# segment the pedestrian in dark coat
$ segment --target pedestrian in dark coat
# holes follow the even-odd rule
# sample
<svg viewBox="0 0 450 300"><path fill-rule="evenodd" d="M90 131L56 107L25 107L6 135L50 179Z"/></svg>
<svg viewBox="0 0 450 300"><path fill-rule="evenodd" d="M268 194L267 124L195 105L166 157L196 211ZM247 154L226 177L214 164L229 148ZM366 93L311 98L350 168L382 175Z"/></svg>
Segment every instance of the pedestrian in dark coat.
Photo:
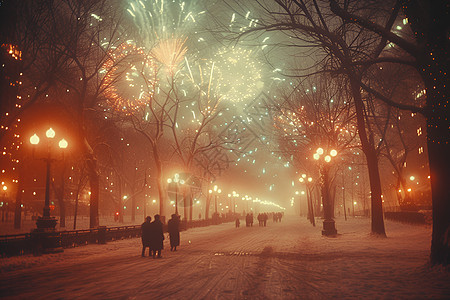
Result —
<svg viewBox="0 0 450 300"><path fill-rule="evenodd" d="M170 251L176 251L176 247L180 245L180 230L179 228L180 224L180 220L178 215L172 213L171 218L168 222L168 229L170 241L170 245L171 247Z"/></svg>
<svg viewBox="0 0 450 300"><path fill-rule="evenodd" d="M163 232L163 225L158 214L154 215L154 220L151 224L151 235L150 248L152 252L153 257L161 258L161 251L163 248L164 235Z"/></svg>
<svg viewBox="0 0 450 300"><path fill-rule="evenodd" d="M149 247L149 254L151 257L151 253L152 251L150 247L151 235L151 217L149 216L147 216L144 223L141 226L141 230L142 246L143 244L142 251L142 257L144 257L146 248Z"/></svg>

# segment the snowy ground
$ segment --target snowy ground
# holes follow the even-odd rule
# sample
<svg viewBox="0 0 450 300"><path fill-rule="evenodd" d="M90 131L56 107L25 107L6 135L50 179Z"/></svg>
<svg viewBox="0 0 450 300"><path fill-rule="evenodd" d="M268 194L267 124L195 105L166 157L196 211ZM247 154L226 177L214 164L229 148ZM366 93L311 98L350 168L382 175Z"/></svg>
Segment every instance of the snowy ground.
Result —
<svg viewBox="0 0 450 300"><path fill-rule="evenodd" d="M141 246L140 239L134 239L111 242L105 245L91 245L66 250L62 253L37 257L29 256L0 259L0 297L7 299L328 299L450 299L450 272L440 267L430 267L428 263L431 229L427 227L406 225L386 221L388 239L378 238L369 235L369 219L337 219L339 236L335 238L321 237L321 226L313 227L304 218L286 217L281 224L269 222L267 227L235 228L231 223L194 229L181 233L182 244L177 252L163 251L163 259L154 259L140 256Z"/></svg>

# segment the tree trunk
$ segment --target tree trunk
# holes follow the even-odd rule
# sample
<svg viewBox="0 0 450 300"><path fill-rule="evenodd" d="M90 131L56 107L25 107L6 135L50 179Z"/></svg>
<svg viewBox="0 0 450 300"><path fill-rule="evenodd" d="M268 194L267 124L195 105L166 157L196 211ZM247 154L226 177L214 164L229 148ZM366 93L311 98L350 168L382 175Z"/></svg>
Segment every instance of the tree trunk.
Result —
<svg viewBox="0 0 450 300"><path fill-rule="evenodd" d="M183 200L184 214L184 218L187 222L188 218L188 203L186 195L186 193L187 192L183 191Z"/></svg>
<svg viewBox="0 0 450 300"><path fill-rule="evenodd" d="M21 228L21 224L22 218L21 219L22 211L22 196L23 182L22 178L19 178L19 182L17 191L16 196L15 210L14 219L14 229L19 229Z"/></svg>
<svg viewBox="0 0 450 300"><path fill-rule="evenodd" d="M18 191L16 195L16 199L14 217L14 229L19 229L21 228L21 224L22 204L22 197L21 195L22 193Z"/></svg>
<svg viewBox="0 0 450 300"><path fill-rule="evenodd" d="M364 106L361 95L359 80L356 75L350 72L348 75L349 76L351 88L356 110L358 134L360 138L362 146L362 149L365 155L369 173L369 177L371 193L371 206L372 210L371 219L371 233L383 236L386 236L383 217L381 184L378 165L378 158L374 147L368 139L366 132L366 126L364 116Z"/></svg>
<svg viewBox="0 0 450 300"><path fill-rule="evenodd" d="M163 223L165 223L165 202L166 198L165 195L165 191L163 187L162 170L162 164L161 162L156 144L152 144L152 150L155 163L156 167L156 177L158 191L159 195L160 207L159 214Z"/></svg>
<svg viewBox="0 0 450 300"><path fill-rule="evenodd" d="M90 223L89 228L97 228L99 225L99 214L98 216L99 210L99 176L97 170L97 163L95 158L91 154L87 161L87 167L89 179L90 187Z"/></svg>
<svg viewBox="0 0 450 300"><path fill-rule="evenodd" d="M433 213L433 227L430 258L432 264L441 264L445 266L450 264L450 190L448 186L450 175L450 166L448 162L448 156L450 152L449 144L440 144L429 139L428 144L429 162L431 174L432 203ZM435 129L430 126L428 128L428 132L434 134L434 131L439 131L439 129Z"/></svg>
<svg viewBox="0 0 450 300"><path fill-rule="evenodd" d="M134 222L136 218L136 198L134 194L134 189L133 192L131 200L131 210L132 208L131 215L131 221Z"/></svg>
<svg viewBox="0 0 450 300"><path fill-rule="evenodd" d="M208 220L209 218L210 202L210 195L208 194L206 199L205 210L205 220Z"/></svg>
<svg viewBox="0 0 450 300"><path fill-rule="evenodd" d="M61 180L61 184L57 194L58 194L58 199L60 214L60 218L59 223L61 228L65 228L66 226L65 222L66 214L64 195L65 193L65 179L64 181L65 175L64 177L65 169L65 165L63 165L62 169ZM63 161L63 164L65 164L65 161Z"/></svg>
<svg viewBox="0 0 450 300"><path fill-rule="evenodd" d="M450 164L449 160L450 146L450 140L449 123L450 109L448 103L448 98L450 93L447 82L448 66L448 56L443 53L445 49L438 49L438 43L435 43L435 48L431 47L434 54L429 60L422 64L424 72L421 74L426 86L427 102L427 141L432 197L433 219L433 227L430 259L432 264L441 264L445 266L450 264L450 190L448 186L450 175Z"/></svg>
<svg viewBox="0 0 450 300"><path fill-rule="evenodd" d="M73 230L76 230L77 216L78 212L79 196L80 187L78 187L76 192L75 199L74 217Z"/></svg>
<svg viewBox="0 0 450 300"><path fill-rule="evenodd" d="M193 197L191 191L189 194L189 221L192 222L193 212Z"/></svg>
<svg viewBox="0 0 450 300"><path fill-rule="evenodd" d="M61 189L59 193L58 200L60 212L60 218L59 223L61 228L65 228L66 227L65 220L66 215L65 212L65 208L64 193L64 187L61 187Z"/></svg>

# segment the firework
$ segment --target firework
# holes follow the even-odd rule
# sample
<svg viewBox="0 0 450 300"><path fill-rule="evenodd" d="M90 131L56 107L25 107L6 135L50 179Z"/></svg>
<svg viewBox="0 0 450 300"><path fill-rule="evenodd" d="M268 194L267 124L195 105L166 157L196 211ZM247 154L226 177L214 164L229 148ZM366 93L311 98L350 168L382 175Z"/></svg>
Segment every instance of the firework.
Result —
<svg viewBox="0 0 450 300"><path fill-rule="evenodd" d="M184 59L187 49L185 46L186 39L182 39L170 38L172 39L160 40L158 44L152 49L151 54L156 60L162 64L167 67L172 74L174 70Z"/></svg>
<svg viewBox="0 0 450 300"><path fill-rule="evenodd" d="M214 58L215 65L214 70L217 86L218 93L226 100L237 102L247 101L253 99L261 92L264 85L262 79L262 63L255 59L255 55L253 51L244 49L239 47L234 47L232 48L224 48L218 51Z"/></svg>
<svg viewBox="0 0 450 300"><path fill-rule="evenodd" d="M131 43L126 43L111 52L108 59L103 66L100 72L105 74L103 84L105 94L109 102L116 110L128 112L147 104L149 100L153 97L154 89L156 82L155 76L156 72L154 61L150 56L146 55L143 49L137 47Z"/></svg>
<svg viewBox="0 0 450 300"><path fill-rule="evenodd" d="M204 11L196 12L196 1L162 0L134 0L129 2L129 7L127 10L139 31L139 35L144 46L150 48L161 40L169 39L174 36L186 36L192 33L192 28L195 24L198 16L205 13Z"/></svg>

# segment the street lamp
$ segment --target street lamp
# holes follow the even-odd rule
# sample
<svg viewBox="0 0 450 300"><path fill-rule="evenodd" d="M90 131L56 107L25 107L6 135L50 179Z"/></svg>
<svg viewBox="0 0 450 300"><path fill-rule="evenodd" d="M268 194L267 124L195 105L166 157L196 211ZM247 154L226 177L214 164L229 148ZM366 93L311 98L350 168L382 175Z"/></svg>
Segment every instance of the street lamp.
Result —
<svg viewBox="0 0 450 300"><path fill-rule="evenodd" d="M36 224L38 229L54 231L57 221L55 218L50 216L50 200L49 202L50 194L50 184L51 164L52 160L51 155L51 149L53 145L53 140L56 136L56 132L50 127L46 132L47 142L47 157L42 159L46 162L46 174L45 197L45 201L43 211L43 216L38 218ZM32 145L36 146L41 142L39 137L36 133L31 136L29 140ZM68 143L63 137L58 143L59 149L65 149L68 147Z"/></svg>
<svg viewBox="0 0 450 300"><path fill-rule="evenodd" d="M175 185L175 213L178 217L178 186L179 184L183 184L185 183L183 179L180 179L180 177L178 173L176 173L173 178L166 179L169 184L174 183Z"/></svg>
<svg viewBox="0 0 450 300"><path fill-rule="evenodd" d="M321 176L323 203L324 217L322 234L328 236L333 236L337 234L337 231L335 227L335 222L333 219L333 208L330 197L329 177L330 165L332 158L337 156L338 152L334 149L330 150L327 155L324 149L319 147L314 154L313 158L319 162L319 168ZM325 154L324 159L323 159L325 163L321 163L320 157Z"/></svg>
<svg viewBox="0 0 450 300"><path fill-rule="evenodd" d="M217 196L222 192L220 188L219 189L217 185L214 185L213 189L215 196L215 213L218 214L217 207Z"/></svg>
<svg viewBox="0 0 450 300"><path fill-rule="evenodd" d="M219 217L217 203L217 199L218 195L222 192L220 188L216 185L215 184L212 190L210 188L209 193L210 195L214 194L215 200L215 213L213 215L213 221L214 223L218 223Z"/></svg>

